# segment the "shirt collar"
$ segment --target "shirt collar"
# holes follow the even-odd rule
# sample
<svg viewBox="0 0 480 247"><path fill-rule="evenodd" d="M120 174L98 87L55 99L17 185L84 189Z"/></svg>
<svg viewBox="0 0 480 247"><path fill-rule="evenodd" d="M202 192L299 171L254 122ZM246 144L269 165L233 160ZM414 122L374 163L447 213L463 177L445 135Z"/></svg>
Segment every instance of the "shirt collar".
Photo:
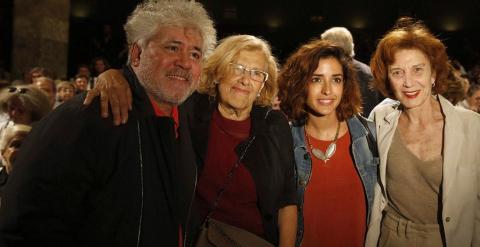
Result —
<svg viewBox="0 0 480 247"><path fill-rule="evenodd" d="M171 113L166 113L161 110L157 102L151 97L149 97L151 105L152 105L154 111L154 115L157 117L169 117L173 119L174 120L175 128L176 130L179 126L179 120L178 111L178 107L173 107Z"/></svg>

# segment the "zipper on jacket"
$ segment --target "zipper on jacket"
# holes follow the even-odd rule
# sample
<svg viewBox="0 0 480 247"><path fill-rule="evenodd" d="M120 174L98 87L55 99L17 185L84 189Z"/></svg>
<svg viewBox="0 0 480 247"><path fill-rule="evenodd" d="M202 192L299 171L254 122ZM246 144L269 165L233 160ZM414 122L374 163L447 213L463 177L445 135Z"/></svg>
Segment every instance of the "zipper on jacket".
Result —
<svg viewBox="0 0 480 247"><path fill-rule="evenodd" d="M139 122L137 119L137 131L138 137L139 153L139 157L140 165L139 163L140 173L141 195L140 210L139 221L137 235L137 245L135 246L139 247L140 245L141 234L141 230L143 215L144 194L144 190L143 171L143 161L142 150L141 139Z"/></svg>
<svg viewBox="0 0 480 247"><path fill-rule="evenodd" d="M186 222L183 237L183 246L186 247L187 245L187 239L189 230L189 226L191 211L193 203L193 201L195 198L196 190L198 175L198 169L196 165L195 166L195 178L193 190L191 194L191 198L188 209L185 224Z"/></svg>

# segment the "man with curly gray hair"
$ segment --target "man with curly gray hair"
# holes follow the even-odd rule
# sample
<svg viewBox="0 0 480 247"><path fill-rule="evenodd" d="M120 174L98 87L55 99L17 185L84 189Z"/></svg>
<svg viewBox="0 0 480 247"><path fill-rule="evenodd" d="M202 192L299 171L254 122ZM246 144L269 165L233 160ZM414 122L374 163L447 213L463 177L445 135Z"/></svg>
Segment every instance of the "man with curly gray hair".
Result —
<svg viewBox="0 0 480 247"><path fill-rule="evenodd" d="M176 146L183 141L176 131L178 120L176 106L184 101L197 86L204 57L215 45L216 35L212 20L199 2L182 0L161 0L139 4L129 17L125 26L129 48L129 58L127 66L123 70L123 75L127 78L133 99L130 117L121 127L115 127L111 120L101 119L99 112L101 101L95 100L89 108L82 105L85 95L75 98L63 104L36 125L31 132L16 160L15 167L6 185L0 211L0 246L178 246L185 238L196 178L195 167L183 167L183 162L177 162Z"/></svg>

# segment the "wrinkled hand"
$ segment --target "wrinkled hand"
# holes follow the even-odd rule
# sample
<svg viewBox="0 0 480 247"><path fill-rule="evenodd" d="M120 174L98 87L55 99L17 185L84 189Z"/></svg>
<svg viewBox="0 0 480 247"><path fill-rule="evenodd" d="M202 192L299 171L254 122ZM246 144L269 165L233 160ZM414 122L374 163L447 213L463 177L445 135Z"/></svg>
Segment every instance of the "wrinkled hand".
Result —
<svg viewBox="0 0 480 247"><path fill-rule="evenodd" d="M128 83L120 70L110 69L100 74L93 89L89 90L84 101L84 105L90 105L95 97L100 96L100 104L101 116L105 118L109 116L109 104L111 109L115 126L118 125L126 123L128 119L128 111L132 109L132 95Z"/></svg>

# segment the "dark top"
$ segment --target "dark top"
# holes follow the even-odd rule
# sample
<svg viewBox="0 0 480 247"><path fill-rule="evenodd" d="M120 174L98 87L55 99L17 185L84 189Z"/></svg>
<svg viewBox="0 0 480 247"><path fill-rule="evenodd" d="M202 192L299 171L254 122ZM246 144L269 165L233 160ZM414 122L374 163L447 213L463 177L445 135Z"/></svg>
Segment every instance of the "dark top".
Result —
<svg viewBox="0 0 480 247"><path fill-rule="evenodd" d="M235 147L248 138L250 131L250 118L242 121L236 121L223 118L217 109L214 113L210 128L210 137L204 167L199 177L197 189L197 200L201 215L204 217L211 211L211 216L213 218L234 226L247 230L260 236L263 236L263 228L260 214L257 204L257 195L254 182L252 176L242 162L233 172L233 176L227 181L228 174L233 169L239 158L235 152ZM214 203L221 188L225 188L224 192L218 200L218 205L212 210Z"/></svg>
<svg viewBox="0 0 480 247"><path fill-rule="evenodd" d="M156 117L146 94L131 70L127 68L124 73L131 86L133 97L133 109L130 114L127 124L117 127L113 126L111 119L100 118L98 99L88 109L82 106L84 95L77 96L73 100L63 104L33 127L22 148L16 161L15 168L8 181L0 210L0 246L178 246L178 237L179 221L185 220L188 201L180 201L179 199L192 198L185 191L192 187L196 177L178 172L185 169L175 163L175 140L172 118Z"/></svg>
<svg viewBox="0 0 480 247"><path fill-rule="evenodd" d="M288 205L296 204L296 185L294 171L293 143L288 122L283 114L279 111L271 110L270 108L254 106L250 114L251 122L251 128L249 140L254 140L247 150L243 163L253 177L258 198L258 206L262 219L266 239L273 244L278 245L278 210ZM209 130L213 112L217 109L217 103L206 95L194 94L182 106L180 110L180 136L187 135L191 136L192 145L190 150L182 150L182 160L193 162L198 166L198 171L202 170L204 165L210 136ZM247 142L241 142L234 151L239 155L247 147ZM197 227L201 220L192 221L193 227ZM189 149L189 145L182 145L183 149Z"/></svg>

